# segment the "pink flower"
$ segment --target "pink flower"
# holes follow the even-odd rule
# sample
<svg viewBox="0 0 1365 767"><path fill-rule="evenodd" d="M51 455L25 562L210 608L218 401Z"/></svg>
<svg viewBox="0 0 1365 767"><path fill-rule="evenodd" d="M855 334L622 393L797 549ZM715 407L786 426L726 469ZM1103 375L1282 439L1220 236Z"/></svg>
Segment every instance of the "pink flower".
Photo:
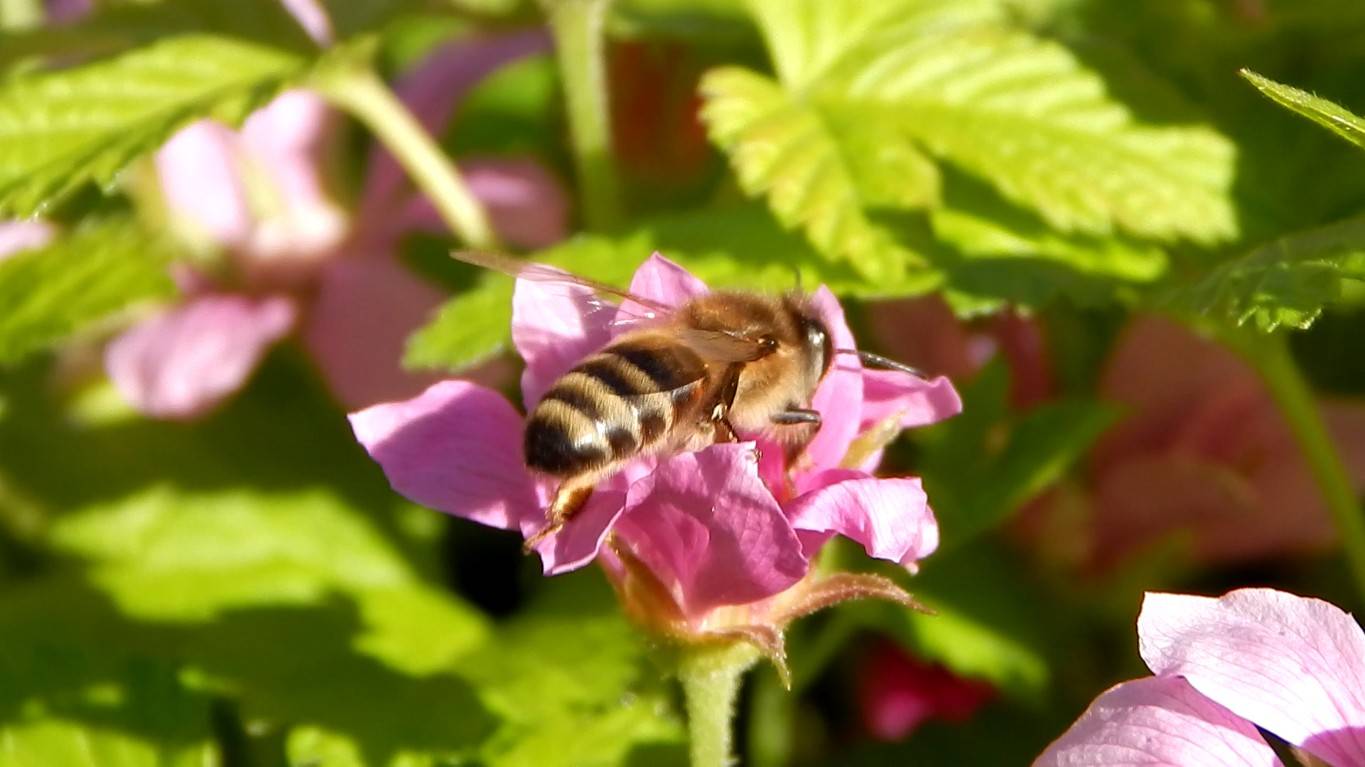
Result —
<svg viewBox="0 0 1365 767"><path fill-rule="evenodd" d="M0 221L0 259L28 250L43 247L49 243L54 235L53 227L41 220L27 220L25 221Z"/></svg>
<svg viewBox="0 0 1365 767"><path fill-rule="evenodd" d="M1037 759L1034 767L1134 764L1230 767L1237 765L1280 765L1280 761L1255 728L1260 727L1323 763L1340 766L1365 764L1365 634L1351 616L1329 603L1269 589L1242 589L1218 598L1148 593L1138 620L1139 652L1156 677L1122 683L1100 695L1078 721Z"/></svg>
<svg viewBox="0 0 1365 767"><path fill-rule="evenodd" d="M575 569L600 556L629 605L648 605L640 617L671 634L731 633L753 638L754 626L781 623L831 600L890 585L843 580L792 588L808 576L812 556L831 535L841 534L861 542L871 556L911 566L937 546L937 529L918 479L877 479L867 473L882 445L904 427L929 423L956 413L961 404L946 378L927 382L906 374L862 370L855 357L840 355L813 398L824 424L800 463L785 466L780 446L752 442L719 444L691 453L636 460L598 486L587 506L557 533L537 545L547 575ZM394 489L419 503L486 524L532 534L545 525L544 506L550 487L526 472L521 453L522 417L496 393L466 382L448 380L409 401L378 405L350 416L356 436L382 466ZM557 378L609 340L615 330L608 313L584 311L588 290L520 279L513 298L513 341L527 364L521 385L525 404L533 405ZM630 289L636 295L673 307L707 290L701 282L656 253L637 270ZM822 287L814 296L837 347L852 348L853 341L835 297Z"/></svg>
<svg viewBox="0 0 1365 767"><path fill-rule="evenodd" d="M432 380L404 372L399 365L406 338L444 298L442 292L411 274L394 257L400 236L431 221L405 212L430 209L424 198L410 189L390 157L375 154L360 209L363 214L353 221L331 196L322 170L328 166L336 117L316 93L290 90L248 118L239 132L209 120L195 122L172 137L157 155L158 174L170 217L198 250L223 256L212 270L176 264L184 299L125 332L106 348L106 368L124 398L148 416L189 419L211 410L240 388L272 345L297 332L337 397L350 408L413 395ZM550 174L529 159L475 159L464 174L473 192L487 205L495 228L507 241L538 246L551 243L567 233L568 205L564 192ZM442 47L400 84L426 125L439 131L464 90L432 87L458 81L466 88L507 61L545 47L543 33L521 33Z"/></svg>
<svg viewBox="0 0 1365 767"><path fill-rule="evenodd" d="M954 723L965 722L996 695L994 688L983 682L959 677L940 665L926 663L911 657L896 645L886 641L880 641L863 657L858 674L858 702L864 726L872 737L885 741L899 741L908 737L925 722L939 720Z"/></svg>
<svg viewBox="0 0 1365 767"><path fill-rule="evenodd" d="M998 354L1009 366L1011 387L1011 405L1021 411L1044 401L1055 392L1050 357L1042 328L1037 322L1013 309L1007 309L993 316L968 322L958 318L942 296L928 296L875 303L867 313L870 330L888 353L920 370L946 375L956 380L969 379Z"/></svg>
<svg viewBox="0 0 1365 767"><path fill-rule="evenodd" d="M1092 566L1108 567L1143 549L1181 535L1195 559L1206 562L1237 562L1278 555L1321 551L1333 545L1336 535L1323 499L1291 430L1255 372L1232 352L1165 318L1143 315L1125 328L1098 384L1102 397L1121 406L1127 416L1093 448L1085 506L1090 517L1082 536L1087 542L1083 559ZM1365 490L1365 408L1353 403L1323 401L1320 408L1359 490Z"/></svg>

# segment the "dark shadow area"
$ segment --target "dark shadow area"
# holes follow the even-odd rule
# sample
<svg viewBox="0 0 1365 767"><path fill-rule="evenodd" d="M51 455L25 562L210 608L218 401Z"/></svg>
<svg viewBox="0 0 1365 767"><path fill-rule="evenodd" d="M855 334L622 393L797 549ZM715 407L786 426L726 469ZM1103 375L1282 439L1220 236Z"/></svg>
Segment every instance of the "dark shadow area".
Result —
<svg viewBox="0 0 1365 767"><path fill-rule="evenodd" d="M352 739L367 763L384 764L403 749L454 755L470 753L497 728L497 719L484 708L469 683L452 673L410 677L355 651L354 643L364 628L352 601L338 597L317 605L232 610L204 623L174 624L131 621L103 596L77 577L33 583L10 592L0 616L0 722L18 722L38 704L47 716L135 735L156 744L189 745L209 732L211 704L217 693L235 697L243 719L312 726ZM89 693L104 686L122 689L122 696L108 698Z"/></svg>

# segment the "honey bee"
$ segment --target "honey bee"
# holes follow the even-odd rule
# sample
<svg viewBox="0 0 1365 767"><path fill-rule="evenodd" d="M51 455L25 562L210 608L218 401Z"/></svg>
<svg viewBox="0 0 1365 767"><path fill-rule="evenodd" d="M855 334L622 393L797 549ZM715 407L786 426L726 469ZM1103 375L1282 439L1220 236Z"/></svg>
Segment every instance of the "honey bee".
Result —
<svg viewBox="0 0 1365 767"><path fill-rule="evenodd" d="M528 551L583 509L595 486L636 457L684 452L762 432L798 452L821 426L821 414L809 406L816 390L838 354L857 354L864 362L917 374L914 369L871 353L836 348L809 295L796 291L780 295L733 291L712 291L673 307L547 266L486 253L457 252L455 259L520 278L578 286L625 303L598 303L643 324L622 333L557 379L530 411L524 431L524 460L530 471L559 482L546 514L548 524L525 542Z"/></svg>

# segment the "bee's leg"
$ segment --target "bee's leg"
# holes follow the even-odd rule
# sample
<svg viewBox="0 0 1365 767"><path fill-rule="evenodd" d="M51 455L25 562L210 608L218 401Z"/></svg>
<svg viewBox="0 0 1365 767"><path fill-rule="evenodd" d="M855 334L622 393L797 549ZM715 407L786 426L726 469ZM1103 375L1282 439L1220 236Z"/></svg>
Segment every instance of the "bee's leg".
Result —
<svg viewBox="0 0 1365 767"><path fill-rule="evenodd" d="M785 454L789 464L794 464L814 437L822 424L822 416L818 410L789 406L786 410L775 414L771 419L772 423L779 426L795 426L800 428L784 431Z"/></svg>
<svg viewBox="0 0 1365 767"><path fill-rule="evenodd" d="M727 416L737 395L740 373L743 367L743 363L733 363L726 368L712 400L703 411L712 425L715 442L736 442L737 438L733 427Z"/></svg>
<svg viewBox="0 0 1365 767"><path fill-rule="evenodd" d="M818 410L799 408L790 408L785 411L775 414L771 419L774 424L779 425L813 424L817 430L823 424L821 415Z"/></svg>
<svg viewBox="0 0 1365 767"><path fill-rule="evenodd" d="M714 442L734 442L738 441L734 429L727 416L722 415L713 421Z"/></svg>
<svg viewBox="0 0 1365 767"><path fill-rule="evenodd" d="M543 540L556 532L585 506L592 494L596 482L578 480L567 480L558 487L546 514L548 522L545 526L526 539L523 545L523 552L529 554Z"/></svg>

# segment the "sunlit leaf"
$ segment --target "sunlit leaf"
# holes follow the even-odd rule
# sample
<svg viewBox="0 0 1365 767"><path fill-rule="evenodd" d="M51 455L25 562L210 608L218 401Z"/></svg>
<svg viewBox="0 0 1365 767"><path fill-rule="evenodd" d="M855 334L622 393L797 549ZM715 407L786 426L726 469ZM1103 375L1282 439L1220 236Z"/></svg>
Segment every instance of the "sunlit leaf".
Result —
<svg viewBox="0 0 1365 767"><path fill-rule="evenodd" d="M1107 234L1117 229L1145 237L1213 242L1234 238L1238 230L1230 196L1235 159L1234 146L1214 130L1203 126L1153 126L1138 122L1128 109L1107 94L1103 81L1062 46L1016 31L981 27L951 35L914 39L868 52L865 57L850 60L831 76L828 97L868 111L869 118L891 121L938 156L968 170L995 186L1010 200L1033 209L1057 229Z"/></svg>
<svg viewBox="0 0 1365 767"><path fill-rule="evenodd" d="M871 281L885 280L898 281L906 270L926 271L923 258L902 246L867 217L853 173L832 130L812 106L788 95L777 82L751 71L733 66L709 71L700 87L706 102L702 115L712 138L729 155L741 185L752 196L765 196L776 215L785 225L801 229L820 252L835 260L847 260ZM929 197L923 192L914 196Z"/></svg>
<svg viewBox="0 0 1365 767"><path fill-rule="evenodd" d="M1335 103L1294 87L1276 82L1244 68L1240 74L1273 101L1315 122L1358 146L1365 148L1365 120Z"/></svg>
<svg viewBox="0 0 1365 767"><path fill-rule="evenodd" d="M110 59L70 69L15 77L0 86L0 215L26 216L43 210L87 183L108 186L130 162L159 145L176 129L196 118L210 116L235 122L304 70L306 59L283 50L221 37L195 35L170 38Z"/></svg>

